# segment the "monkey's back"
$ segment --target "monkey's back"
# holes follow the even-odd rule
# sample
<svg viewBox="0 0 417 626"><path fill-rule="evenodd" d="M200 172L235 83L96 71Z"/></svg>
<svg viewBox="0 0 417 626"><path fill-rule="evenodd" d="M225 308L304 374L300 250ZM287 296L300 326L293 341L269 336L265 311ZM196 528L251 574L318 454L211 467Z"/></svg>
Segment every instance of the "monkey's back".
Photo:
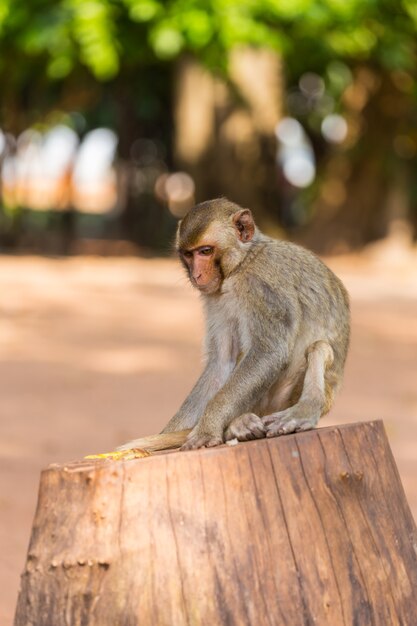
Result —
<svg viewBox="0 0 417 626"><path fill-rule="evenodd" d="M263 300L261 308L265 317L273 322L271 307L275 309L274 313L294 326L295 344L308 343L322 339L329 341L335 353L335 364L343 367L347 352L350 332L350 317L348 293L340 279L312 252L296 244L263 237L254 247L254 253L248 264L247 271L250 276L251 287L255 297Z"/></svg>

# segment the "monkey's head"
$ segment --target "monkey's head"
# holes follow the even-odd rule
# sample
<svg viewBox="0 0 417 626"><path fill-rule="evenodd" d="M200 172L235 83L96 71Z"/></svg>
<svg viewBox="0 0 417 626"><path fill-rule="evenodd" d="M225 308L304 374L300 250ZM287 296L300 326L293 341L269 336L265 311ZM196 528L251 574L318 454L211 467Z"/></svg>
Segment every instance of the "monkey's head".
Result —
<svg viewBox="0 0 417 626"><path fill-rule="evenodd" d="M181 260L189 275L191 283L204 294L214 294L220 290L223 281L240 263L251 246L256 231L256 227L250 210L243 208L223 198L197 204L178 225L176 245Z"/></svg>

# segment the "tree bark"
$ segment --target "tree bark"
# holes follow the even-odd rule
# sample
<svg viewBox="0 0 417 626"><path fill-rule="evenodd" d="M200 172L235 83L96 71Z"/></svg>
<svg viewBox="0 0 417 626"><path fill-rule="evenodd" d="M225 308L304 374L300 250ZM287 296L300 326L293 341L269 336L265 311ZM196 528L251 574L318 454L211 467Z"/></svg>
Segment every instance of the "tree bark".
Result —
<svg viewBox="0 0 417 626"><path fill-rule="evenodd" d="M139 625L175 626L212 625L301 626L411 626L417 622L417 533L381 421L320 429L294 435L196 451L163 453L133 461L97 461L50 467L42 473L38 505L18 602L14 626L134 626Z"/></svg>

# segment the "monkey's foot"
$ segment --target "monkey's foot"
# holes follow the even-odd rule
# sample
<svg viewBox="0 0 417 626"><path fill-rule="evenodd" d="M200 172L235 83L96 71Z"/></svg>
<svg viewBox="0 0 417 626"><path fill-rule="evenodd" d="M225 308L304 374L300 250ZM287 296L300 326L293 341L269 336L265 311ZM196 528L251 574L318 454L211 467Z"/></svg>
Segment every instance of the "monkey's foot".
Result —
<svg viewBox="0 0 417 626"><path fill-rule="evenodd" d="M296 405L285 410L263 417L262 420L266 430L266 437L273 437L281 435L310 430L316 426L321 414L315 414L313 410Z"/></svg>
<svg viewBox="0 0 417 626"><path fill-rule="evenodd" d="M191 450L206 447L213 447L224 443L222 437L207 433L191 432L187 439L180 449L183 451L186 450Z"/></svg>
<svg viewBox="0 0 417 626"><path fill-rule="evenodd" d="M246 441L254 439L264 438L266 434L265 426L261 418L253 413L245 413L233 420L225 431L225 440L228 441L232 439L238 439L238 441Z"/></svg>

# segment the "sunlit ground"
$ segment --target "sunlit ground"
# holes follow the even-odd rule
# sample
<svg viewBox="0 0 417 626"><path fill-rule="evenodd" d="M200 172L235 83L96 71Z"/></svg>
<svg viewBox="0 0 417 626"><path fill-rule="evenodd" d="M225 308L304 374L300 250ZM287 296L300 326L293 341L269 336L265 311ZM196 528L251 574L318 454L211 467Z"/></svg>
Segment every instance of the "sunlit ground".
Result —
<svg viewBox="0 0 417 626"><path fill-rule="evenodd" d="M0 257L0 380L1 402L0 459L0 624L7 626L12 620L20 573L23 567L36 500L40 469L52 462L61 462L108 450L132 437L158 431L174 412L198 375L203 324L199 301L174 261L160 260L78 258L66 260ZM383 418L413 513L417 517L417 283L417 261L414 256L386 255L387 262L358 258L342 258L330 262L351 292L353 321L352 343L343 390L325 424Z"/></svg>

